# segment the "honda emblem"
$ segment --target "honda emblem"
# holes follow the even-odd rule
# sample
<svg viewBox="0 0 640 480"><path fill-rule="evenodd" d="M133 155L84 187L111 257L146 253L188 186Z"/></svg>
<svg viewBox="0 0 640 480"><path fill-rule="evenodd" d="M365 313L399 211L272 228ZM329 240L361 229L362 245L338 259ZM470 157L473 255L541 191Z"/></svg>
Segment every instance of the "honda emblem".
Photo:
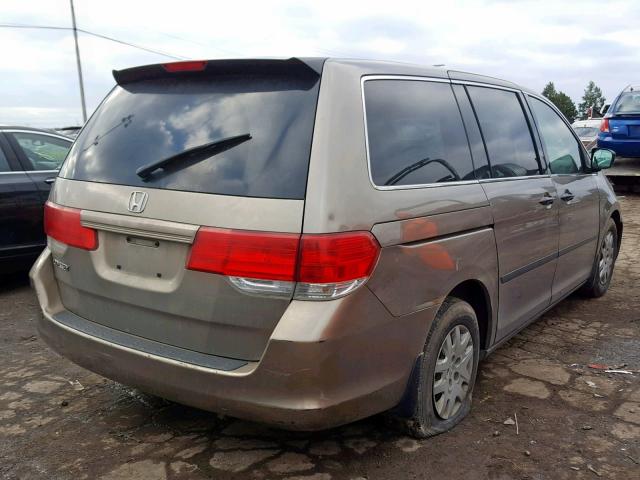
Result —
<svg viewBox="0 0 640 480"><path fill-rule="evenodd" d="M148 198L148 194L146 192L138 191L133 191L130 196L128 206L128 210L133 213L139 213L143 212L146 206Z"/></svg>

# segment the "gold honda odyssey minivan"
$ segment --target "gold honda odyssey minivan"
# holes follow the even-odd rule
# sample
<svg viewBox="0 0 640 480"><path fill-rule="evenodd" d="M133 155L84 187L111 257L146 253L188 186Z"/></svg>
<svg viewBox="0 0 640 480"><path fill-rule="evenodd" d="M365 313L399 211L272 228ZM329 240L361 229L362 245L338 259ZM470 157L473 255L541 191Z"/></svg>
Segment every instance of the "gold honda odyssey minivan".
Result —
<svg viewBox="0 0 640 480"><path fill-rule="evenodd" d="M44 213L48 245L30 272L43 313L38 330L50 347L79 365L117 381L186 405L293 429L320 430L389 410L405 421L415 436L428 436L450 429L469 412L479 360L575 290L592 297L603 295L609 286L623 231L619 205L602 169L611 166L615 154L607 149L587 153L563 116L544 97L504 80L440 69L375 61L293 58L284 59L192 61L145 66L114 72L116 85L83 128L57 177Z"/></svg>

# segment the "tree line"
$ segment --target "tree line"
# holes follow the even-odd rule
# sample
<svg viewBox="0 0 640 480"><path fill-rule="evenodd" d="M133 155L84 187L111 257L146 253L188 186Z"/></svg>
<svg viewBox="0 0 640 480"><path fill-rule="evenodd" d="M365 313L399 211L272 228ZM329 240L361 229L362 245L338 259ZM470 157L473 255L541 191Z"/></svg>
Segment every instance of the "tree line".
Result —
<svg viewBox="0 0 640 480"><path fill-rule="evenodd" d="M596 116L605 103L605 99L600 88L593 81L589 81L582 97L582 102L578 104L577 109L575 104L568 95L563 92L556 89L554 83L551 81L543 88L542 95L549 99L564 115L571 123L578 119L586 119L588 116L588 109L593 106L593 115Z"/></svg>

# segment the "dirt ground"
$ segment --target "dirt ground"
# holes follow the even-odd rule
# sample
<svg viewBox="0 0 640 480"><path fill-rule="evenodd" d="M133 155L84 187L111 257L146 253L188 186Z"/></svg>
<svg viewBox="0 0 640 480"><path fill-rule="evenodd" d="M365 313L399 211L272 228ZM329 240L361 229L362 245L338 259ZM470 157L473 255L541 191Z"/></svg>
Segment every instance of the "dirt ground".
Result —
<svg viewBox="0 0 640 480"><path fill-rule="evenodd" d="M314 480L423 478L434 479L640 479L640 214L640 196L621 198L625 227L623 245L609 294L598 300L586 300L572 295L481 364L471 415L453 431L425 441L416 441L389 429L381 415L339 429L311 434L284 432L166 402L91 374L51 352L39 338L34 325L39 311L26 277L15 277L0 283L0 478L95 479L305 478ZM586 366L595 363L633 370L635 374L609 373Z"/></svg>

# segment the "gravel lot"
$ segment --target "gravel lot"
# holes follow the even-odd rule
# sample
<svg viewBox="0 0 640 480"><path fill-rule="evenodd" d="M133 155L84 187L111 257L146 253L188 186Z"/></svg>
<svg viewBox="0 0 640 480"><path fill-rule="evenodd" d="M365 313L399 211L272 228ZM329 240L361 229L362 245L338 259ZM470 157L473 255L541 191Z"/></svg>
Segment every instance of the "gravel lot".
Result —
<svg viewBox="0 0 640 480"><path fill-rule="evenodd" d="M640 249L640 196L622 198L625 232L611 290L605 297L594 301L571 296L482 363L471 415L454 431L426 441L415 441L388 428L382 415L338 429L312 434L284 432L166 402L91 374L51 352L39 338L34 325L40 310L24 276L4 279L0 284L0 478L94 479L273 478L343 479L441 478L454 479L640 479ZM587 367L592 362L633 370L634 374L608 373Z"/></svg>

